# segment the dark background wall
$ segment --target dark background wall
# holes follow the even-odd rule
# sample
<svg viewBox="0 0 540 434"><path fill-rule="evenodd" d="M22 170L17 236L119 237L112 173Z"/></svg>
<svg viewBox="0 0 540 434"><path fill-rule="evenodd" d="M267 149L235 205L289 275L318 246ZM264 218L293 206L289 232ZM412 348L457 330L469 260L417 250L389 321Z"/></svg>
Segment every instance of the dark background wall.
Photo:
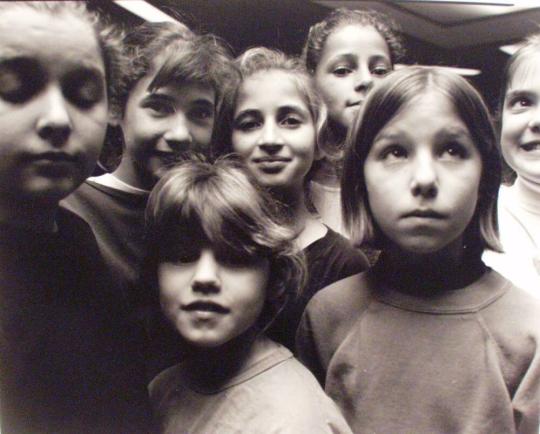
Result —
<svg viewBox="0 0 540 434"><path fill-rule="evenodd" d="M232 48L235 55L252 46L263 45L280 49L290 54L299 55L310 26L329 13L330 9L306 0L151 0L150 3L187 24L190 27L201 32L211 32L225 39ZM483 73L469 79L481 92L494 113L498 105L499 83L507 56L498 49L498 45L474 45L454 50L446 50L424 41L403 35L408 54L405 63L454 66L481 69ZM93 5L110 16L114 21L127 27L139 24L142 20L111 2L100 2Z"/></svg>

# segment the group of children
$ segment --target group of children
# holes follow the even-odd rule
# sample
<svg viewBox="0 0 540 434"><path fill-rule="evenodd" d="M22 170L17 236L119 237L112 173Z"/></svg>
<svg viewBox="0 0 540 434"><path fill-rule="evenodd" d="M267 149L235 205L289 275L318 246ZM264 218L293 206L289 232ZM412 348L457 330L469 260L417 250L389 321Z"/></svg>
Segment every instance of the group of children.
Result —
<svg viewBox="0 0 540 434"><path fill-rule="evenodd" d="M8 2L0 4L0 156L0 424L3 433L235 433L537 433L540 425L540 318L539 283L540 201L540 39L534 37L508 62L502 94L500 140L481 96L464 78L435 68L411 67L392 72L404 49L391 22L375 12L338 9L311 28L301 59L258 46L233 59L225 43L210 35L198 35L180 23L146 23L125 33L106 26L80 2ZM90 177L111 129L121 131L122 157L109 173ZM501 186L501 155L518 176L512 187Z"/></svg>

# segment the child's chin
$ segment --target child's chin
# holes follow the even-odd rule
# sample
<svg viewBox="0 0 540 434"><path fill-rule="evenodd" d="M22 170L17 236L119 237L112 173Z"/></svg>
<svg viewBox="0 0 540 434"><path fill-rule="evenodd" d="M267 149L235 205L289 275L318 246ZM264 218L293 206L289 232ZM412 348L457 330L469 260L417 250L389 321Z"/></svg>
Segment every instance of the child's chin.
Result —
<svg viewBox="0 0 540 434"><path fill-rule="evenodd" d="M58 202L70 195L74 191L79 187L80 183L76 183L71 179L65 179L63 180L56 180L53 182L41 182L28 185L21 191L19 197L28 199L33 201L46 202Z"/></svg>

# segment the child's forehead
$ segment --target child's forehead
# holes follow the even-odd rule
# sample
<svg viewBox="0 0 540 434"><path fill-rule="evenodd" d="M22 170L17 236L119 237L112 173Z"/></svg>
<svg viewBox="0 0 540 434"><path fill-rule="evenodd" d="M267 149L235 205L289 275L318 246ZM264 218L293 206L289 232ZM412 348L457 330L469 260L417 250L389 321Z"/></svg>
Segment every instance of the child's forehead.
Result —
<svg viewBox="0 0 540 434"><path fill-rule="evenodd" d="M81 18L69 13L63 13L56 15L27 8L19 7L0 11L0 58L19 57L32 58L45 64L48 69L61 68L69 64L84 66L104 71L102 54L93 28Z"/></svg>
<svg viewBox="0 0 540 434"><path fill-rule="evenodd" d="M540 51L532 54L528 54L517 60L508 84L508 90L510 90L522 87L528 87L534 85L540 85Z"/></svg>
<svg viewBox="0 0 540 434"><path fill-rule="evenodd" d="M244 101L248 99L270 102L274 100L277 102L281 101L294 100L307 107L308 103L307 98L300 85L300 79L294 72L277 69L257 71L243 80L240 87L238 102Z"/></svg>

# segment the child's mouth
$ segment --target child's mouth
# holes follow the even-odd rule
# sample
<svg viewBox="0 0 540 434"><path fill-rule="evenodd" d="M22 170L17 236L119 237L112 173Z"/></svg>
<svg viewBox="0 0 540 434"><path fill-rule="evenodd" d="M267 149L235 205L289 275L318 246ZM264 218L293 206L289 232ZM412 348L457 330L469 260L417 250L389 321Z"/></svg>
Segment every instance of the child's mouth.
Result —
<svg viewBox="0 0 540 434"><path fill-rule="evenodd" d="M229 309L217 303L206 301L196 301L182 306L182 310L195 312L199 311L206 312L213 312L223 314L229 313L230 311Z"/></svg>
<svg viewBox="0 0 540 434"><path fill-rule="evenodd" d="M519 147L525 151L527 152L536 151L540 150L540 141L531 141L533 142L528 142L520 145Z"/></svg>

